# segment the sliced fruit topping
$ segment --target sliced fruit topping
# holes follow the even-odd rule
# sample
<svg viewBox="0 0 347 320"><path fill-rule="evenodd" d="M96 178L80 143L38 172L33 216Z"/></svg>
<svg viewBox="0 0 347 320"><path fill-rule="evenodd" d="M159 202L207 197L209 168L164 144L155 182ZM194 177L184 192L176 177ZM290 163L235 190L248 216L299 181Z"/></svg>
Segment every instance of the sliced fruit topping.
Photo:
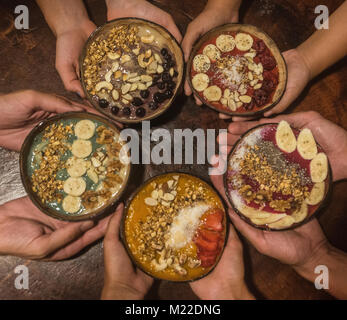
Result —
<svg viewBox="0 0 347 320"><path fill-rule="evenodd" d="M300 133L297 140L297 148L300 155L305 159L310 160L314 158L318 152L316 143L314 138L310 129L306 128L304 128Z"/></svg>
<svg viewBox="0 0 347 320"><path fill-rule="evenodd" d="M297 143L296 138L290 126L286 121L283 120L278 124L275 137L276 138L276 142L279 148L284 151L288 153L295 151Z"/></svg>
<svg viewBox="0 0 347 320"><path fill-rule="evenodd" d="M204 228L213 230L219 232L223 230L223 223L222 225L223 219L223 212L219 209L211 209L213 210L209 210L207 214L205 219Z"/></svg>
<svg viewBox="0 0 347 320"><path fill-rule="evenodd" d="M233 50L235 46L235 40L231 35L227 35L223 34L219 36L218 36L216 40L216 45L220 51L225 52L229 52Z"/></svg>
<svg viewBox="0 0 347 320"><path fill-rule="evenodd" d="M214 85L207 88L203 91L204 96L207 100L212 102L219 101L222 95L222 91L218 86Z"/></svg>
<svg viewBox="0 0 347 320"><path fill-rule="evenodd" d="M320 183L315 183L311 191L309 196L306 200L307 204L312 205L316 205L322 201L324 197L325 191L325 182L318 182Z"/></svg>
<svg viewBox="0 0 347 320"><path fill-rule="evenodd" d="M74 156L78 158L83 158L87 157L91 154L92 150L92 145L90 141L88 140L84 140L78 139L73 142L71 151Z"/></svg>
<svg viewBox="0 0 347 320"><path fill-rule="evenodd" d="M206 74L202 73L199 73L195 75L192 80L192 84L194 88L195 89L200 92L205 90L208 86L209 82L209 78Z"/></svg>
<svg viewBox="0 0 347 320"><path fill-rule="evenodd" d="M220 58L221 54L219 50L215 45L211 44L208 44L203 50L203 54L207 55L208 56L210 60L214 61Z"/></svg>
<svg viewBox="0 0 347 320"><path fill-rule="evenodd" d="M69 195L67 195L63 200L62 205L63 209L68 213L72 213L71 214L75 213L80 210L81 204L81 199L82 198Z"/></svg>
<svg viewBox="0 0 347 320"><path fill-rule="evenodd" d="M243 51L247 51L252 48L253 43L253 39L249 34L243 33L238 33L235 37L236 48L239 50Z"/></svg>
<svg viewBox="0 0 347 320"><path fill-rule="evenodd" d="M193 60L193 67L196 72L203 73L207 72L209 69L211 64L209 59L208 56L207 56L203 54L199 54L195 56Z"/></svg>
<svg viewBox="0 0 347 320"><path fill-rule="evenodd" d="M86 184L85 180L81 177L76 178L70 177L64 182L63 186L64 192L70 195L75 196L79 196L83 194L83 193L86 189Z"/></svg>
<svg viewBox="0 0 347 320"><path fill-rule="evenodd" d="M304 201L299 209L294 212L291 216L295 221L295 223L298 223L302 221L306 218L308 214L308 210L307 203Z"/></svg>
<svg viewBox="0 0 347 320"><path fill-rule="evenodd" d="M319 153L311 160L310 165L310 170L311 178L314 183L322 182L326 179L328 172L328 161L327 156L323 153Z"/></svg>
<svg viewBox="0 0 347 320"><path fill-rule="evenodd" d="M204 229L200 229L198 233L204 240L208 241L215 242L219 241L220 237L220 233L210 230Z"/></svg>
<svg viewBox="0 0 347 320"><path fill-rule="evenodd" d="M217 241L211 242L213 241L208 241L204 239L201 237L197 237L195 240L195 242L198 248L203 251L214 252L216 252L218 249L218 243Z"/></svg>
<svg viewBox="0 0 347 320"><path fill-rule="evenodd" d="M75 126L75 135L80 139L88 140L89 139L94 135L95 131L95 125L93 121L89 120L80 120Z"/></svg>
<svg viewBox="0 0 347 320"><path fill-rule="evenodd" d="M290 227L294 222L295 224L295 219L291 216L287 215L287 216L273 223L270 223L268 226L273 229L284 229Z"/></svg>
<svg viewBox="0 0 347 320"><path fill-rule="evenodd" d="M67 160L66 165L68 174L72 177L79 177L84 175L87 169L87 163L84 159L72 157Z"/></svg>

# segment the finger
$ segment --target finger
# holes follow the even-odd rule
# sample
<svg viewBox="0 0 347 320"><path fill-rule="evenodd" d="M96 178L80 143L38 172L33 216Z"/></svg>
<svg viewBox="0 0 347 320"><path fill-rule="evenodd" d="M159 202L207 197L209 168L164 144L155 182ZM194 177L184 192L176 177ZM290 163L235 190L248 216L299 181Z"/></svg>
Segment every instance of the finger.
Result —
<svg viewBox="0 0 347 320"><path fill-rule="evenodd" d="M238 229L240 233L244 236L257 248L258 244L260 244L260 240L262 237L262 231L255 228L248 224L244 221L230 208L228 210L229 217L230 217L232 221L234 226Z"/></svg>
<svg viewBox="0 0 347 320"><path fill-rule="evenodd" d="M87 230L91 229L94 225L94 221L85 221L87 222L76 223L72 223L66 224L66 226L58 229L49 234L47 234L37 239L39 242L39 246L38 250L40 256L46 256L54 252L70 243L74 240L82 236Z"/></svg>
<svg viewBox="0 0 347 320"><path fill-rule="evenodd" d="M112 216L108 224L108 225L105 237L105 241L117 242L119 239L119 232L122 215L124 207L125 206L121 203L120 203L117 208L115 212Z"/></svg>
<svg viewBox="0 0 347 320"><path fill-rule="evenodd" d="M253 120L257 118L255 117L240 117L234 116L236 117L232 117L232 121L236 122L240 122Z"/></svg>
<svg viewBox="0 0 347 320"><path fill-rule="evenodd" d="M29 91L29 95L28 100L30 104L40 110L52 113L61 113L75 111L80 111L84 110L84 106L76 104L65 98L50 94L34 91Z"/></svg>
<svg viewBox="0 0 347 320"><path fill-rule="evenodd" d="M219 113L219 118L222 119L226 120L227 119L231 119L232 117L228 115L221 113Z"/></svg>
<svg viewBox="0 0 347 320"><path fill-rule="evenodd" d="M270 110L264 113L265 118L266 117L283 112L295 99L296 98L292 95L291 95L289 91L286 91L282 98L276 106Z"/></svg>
<svg viewBox="0 0 347 320"><path fill-rule="evenodd" d="M188 25L187 31L184 38L182 42L182 48L184 53L185 61L187 62L189 58L193 43L194 43L199 36L200 36L201 32L199 29L194 27L194 23L193 25L192 23Z"/></svg>
<svg viewBox="0 0 347 320"><path fill-rule="evenodd" d="M259 122L254 121L248 122L248 121L246 122L233 122L229 124L228 128L228 132L233 135L241 135L247 131L248 130L259 124Z"/></svg>
<svg viewBox="0 0 347 320"><path fill-rule="evenodd" d="M66 90L78 93L80 97L85 98L85 95L82 88L80 81L76 72L76 69L75 64L70 63L66 62L62 63L58 62L57 61L56 68L63 82L66 89Z"/></svg>
<svg viewBox="0 0 347 320"><path fill-rule="evenodd" d="M167 28L170 32L176 39L179 42L177 43L181 43L182 39L182 36L173 19L170 15L169 18L169 22L167 26Z"/></svg>
<svg viewBox="0 0 347 320"><path fill-rule="evenodd" d="M186 95L189 96L192 94L192 91L187 80L186 79L184 86L184 90Z"/></svg>
<svg viewBox="0 0 347 320"><path fill-rule="evenodd" d="M240 137L240 135L235 135L228 133L224 133L219 134L217 138L217 142L222 145L227 144L229 147L228 154L230 151L232 146L237 142Z"/></svg>

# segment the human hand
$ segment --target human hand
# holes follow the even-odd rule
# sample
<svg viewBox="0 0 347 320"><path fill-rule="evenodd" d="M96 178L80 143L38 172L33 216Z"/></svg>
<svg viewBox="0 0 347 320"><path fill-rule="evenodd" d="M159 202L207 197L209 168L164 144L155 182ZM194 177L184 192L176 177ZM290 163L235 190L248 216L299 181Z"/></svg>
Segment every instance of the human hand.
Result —
<svg viewBox="0 0 347 320"><path fill-rule="evenodd" d="M67 91L71 91L77 93L81 97L86 98L79 79L79 57L82 51L84 45L89 36L96 28L95 24L87 18L75 26L57 33L56 50L56 60L55 65Z"/></svg>
<svg viewBox="0 0 347 320"><path fill-rule="evenodd" d="M0 146L13 150L19 151L24 140L27 135L37 123L49 117L58 113L62 113L72 111L78 111L89 110L90 108L64 98L53 95L30 90L26 90L0 96L0 106L1 110L0 125Z"/></svg>
<svg viewBox="0 0 347 320"><path fill-rule="evenodd" d="M185 61L187 62L189 58L194 42L201 36L213 28L226 23L234 23L238 21L238 17L239 1L233 1L229 4L230 1L219 1L215 3L208 4L204 10L189 24L185 35L182 42L182 48L184 53ZM187 81L186 80L184 87L185 94L188 96L192 94L192 91ZM197 105L202 105L201 100L195 96L195 100Z"/></svg>
<svg viewBox="0 0 347 320"><path fill-rule="evenodd" d="M171 15L157 7L144 0L106 0L107 8L107 19L110 20L118 18L127 17L133 17L142 18L156 23L162 26L168 30L176 39L180 44L182 37Z"/></svg>
<svg viewBox="0 0 347 320"><path fill-rule="evenodd" d="M102 237L105 233L109 217L102 219L95 225L93 221L75 222L64 222L50 217L41 212L31 201L27 196L19 199L8 202L0 207L0 255L13 255L28 259L47 260L60 260L69 258L81 251L84 248Z"/></svg>
<svg viewBox="0 0 347 320"><path fill-rule="evenodd" d="M102 299L111 300L143 299L153 282L153 279L134 266L131 261L119 238L120 225L123 211L123 204L119 204L108 225L106 235L104 241L104 263L105 267L104 286L101 297Z"/></svg>
<svg viewBox="0 0 347 320"><path fill-rule="evenodd" d="M199 298L209 300L226 300L233 299L237 300L250 299L255 299L249 291L244 281L244 268L242 244L241 243L234 228L230 225L228 240L221 258L214 270L207 276L199 280L190 283L191 288Z"/></svg>
<svg viewBox="0 0 347 320"><path fill-rule="evenodd" d="M308 83L310 79L310 71L304 59L300 53L299 49L294 49L283 52L283 56L286 62L288 75L286 88L283 96L279 102L275 107L268 111L264 113L265 118L266 117L283 112L285 110L297 99ZM233 121L243 121L250 120L250 118L240 117L231 117L227 115L220 113L219 116L222 119L227 119L232 118Z"/></svg>

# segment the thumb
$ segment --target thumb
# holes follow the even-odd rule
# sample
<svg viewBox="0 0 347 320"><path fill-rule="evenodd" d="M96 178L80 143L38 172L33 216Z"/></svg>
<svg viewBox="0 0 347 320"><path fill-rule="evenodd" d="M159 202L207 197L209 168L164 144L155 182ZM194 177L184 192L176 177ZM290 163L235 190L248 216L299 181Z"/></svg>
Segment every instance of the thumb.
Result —
<svg viewBox="0 0 347 320"><path fill-rule="evenodd" d="M80 82L77 72L78 72L77 67L78 63L76 63L76 68L73 63L67 61L62 63L58 62L56 64L56 68L61 78L66 89L66 90L77 93L84 99L85 95Z"/></svg>
<svg viewBox="0 0 347 320"><path fill-rule="evenodd" d="M79 237L94 226L94 221L85 221L87 222L75 223L69 223L65 226L39 238L40 240L40 255L46 256L51 253L65 246Z"/></svg>
<svg viewBox="0 0 347 320"><path fill-rule="evenodd" d="M119 238L119 232L121 220L123 212L124 206L121 202L117 208L115 212L112 216L108 224L108 225L105 237L105 241L110 241L114 242L118 240Z"/></svg>
<svg viewBox="0 0 347 320"><path fill-rule="evenodd" d="M40 109L41 110L53 113L61 113L75 111L81 111L85 109L80 105L73 104L72 102L67 99L63 98L50 94L38 92L35 92L35 94L32 101L33 105Z"/></svg>
<svg viewBox="0 0 347 320"><path fill-rule="evenodd" d="M200 29L194 27L194 26L192 23L188 25L187 31L182 42L182 47L184 54L186 63L188 61L189 57L192 47L193 44L196 40L201 34L201 33Z"/></svg>

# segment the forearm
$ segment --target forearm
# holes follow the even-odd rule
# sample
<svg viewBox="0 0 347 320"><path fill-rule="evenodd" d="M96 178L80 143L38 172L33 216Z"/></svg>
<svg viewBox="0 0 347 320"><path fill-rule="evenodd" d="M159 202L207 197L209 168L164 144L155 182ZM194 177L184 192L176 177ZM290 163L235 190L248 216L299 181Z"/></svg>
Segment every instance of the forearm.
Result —
<svg viewBox="0 0 347 320"><path fill-rule="evenodd" d="M329 29L325 29L317 30L313 35L300 45L297 48L307 65L310 71L310 77L311 79L336 62L345 56L347 52L347 2L344 2L329 18Z"/></svg>
<svg viewBox="0 0 347 320"><path fill-rule="evenodd" d="M347 254L344 252L335 248L330 245L328 245L319 249L318 252L314 253L313 257L303 265L294 267L297 273L306 279L314 283L319 274L315 272L316 267L322 265L327 267L328 273L328 284L329 288L325 289L332 295L340 299L347 299Z"/></svg>
<svg viewBox="0 0 347 320"><path fill-rule="evenodd" d="M237 11L238 11L241 4L242 0L208 0L208 1L205 7L205 10L213 10L216 8L220 8L224 10Z"/></svg>
<svg viewBox="0 0 347 320"><path fill-rule="evenodd" d="M141 300L145 297L144 296L136 290L125 286L123 285L110 286L106 284L105 284L102 291L101 298L103 300Z"/></svg>
<svg viewBox="0 0 347 320"><path fill-rule="evenodd" d="M88 14L82 0L36 0L42 11L45 18L53 33L56 35L60 34L72 29L79 28L85 21L89 21Z"/></svg>

